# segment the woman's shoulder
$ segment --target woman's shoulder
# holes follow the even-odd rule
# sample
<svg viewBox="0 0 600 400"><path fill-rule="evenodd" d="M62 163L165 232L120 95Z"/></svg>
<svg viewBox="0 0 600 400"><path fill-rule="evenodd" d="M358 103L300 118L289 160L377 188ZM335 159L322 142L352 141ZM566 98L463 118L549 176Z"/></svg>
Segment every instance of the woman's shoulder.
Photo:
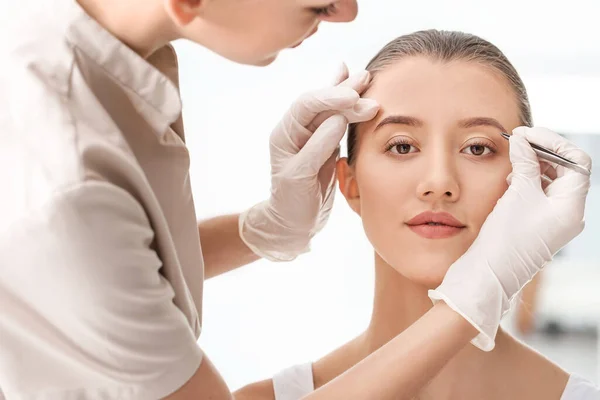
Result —
<svg viewBox="0 0 600 400"><path fill-rule="evenodd" d="M591 382L575 374L571 374L532 348L513 338L512 343L514 347L508 352L510 356L510 364L516 366L510 370L512 375L505 378L513 382L512 388L516 388L523 398L556 398L560 396L560 400L600 400L600 388Z"/></svg>
<svg viewBox="0 0 600 400"><path fill-rule="evenodd" d="M313 375L311 363L305 363L287 368L274 375L272 379L254 383L244 387L235 393L236 400L297 400L314 391Z"/></svg>

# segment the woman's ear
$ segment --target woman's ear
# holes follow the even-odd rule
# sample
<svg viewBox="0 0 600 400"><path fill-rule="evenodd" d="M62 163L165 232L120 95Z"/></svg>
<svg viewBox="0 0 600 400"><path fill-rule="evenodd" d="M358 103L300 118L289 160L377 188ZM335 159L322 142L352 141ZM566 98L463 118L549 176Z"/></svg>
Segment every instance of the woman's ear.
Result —
<svg viewBox="0 0 600 400"><path fill-rule="evenodd" d="M353 211L360 215L360 197L358 185L355 175L354 168L348 164L347 158L340 158L337 162L337 175L339 187L340 190L346 199L349 205Z"/></svg>
<svg viewBox="0 0 600 400"><path fill-rule="evenodd" d="M188 25L196 18L200 15L201 9L204 4L204 0L165 0L165 6L168 13L176 24L181 27Z"/></svg>

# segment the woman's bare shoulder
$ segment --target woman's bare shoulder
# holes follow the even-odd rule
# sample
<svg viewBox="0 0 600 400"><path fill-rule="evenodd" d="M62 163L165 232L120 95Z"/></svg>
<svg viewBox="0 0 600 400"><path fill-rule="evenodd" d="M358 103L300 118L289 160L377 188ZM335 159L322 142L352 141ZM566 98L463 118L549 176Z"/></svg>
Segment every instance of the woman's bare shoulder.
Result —
<svg viewBox="0 0 600 400"><path fill-rule="evenodd" d="M569 380L570 376L565 370L535 350L522 343L515 341L517 345L514 345L513 350L510 354L513 360L513 372L515 376L512 377L513 387L519 391L525 394L524 398L559 398L563 392Z"/></svg>

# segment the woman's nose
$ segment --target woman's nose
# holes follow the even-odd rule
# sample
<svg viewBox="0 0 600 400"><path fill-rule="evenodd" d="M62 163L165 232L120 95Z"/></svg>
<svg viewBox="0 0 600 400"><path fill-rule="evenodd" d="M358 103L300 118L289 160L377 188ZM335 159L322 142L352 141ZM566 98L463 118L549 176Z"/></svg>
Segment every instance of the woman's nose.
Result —
<svg viewBox="0 0 600 400"><path fill-rule="evenodd" d="M349 22L353 21L356 17L358 12L358 6L356 0L338 0L332 2L333 6L333 11L330 15L321 17L323 21L332 22Z"/></svg>
<svg viewBox="0 0 600 400"><path fill-rule="evenodd" d="M432 156L427 161L422 170L423 172L421 180L417 187L417 195L421 200L430 202L443 201L454 202L458 200L460 196L460 190L457 177L456 167L452 162L451 158L446 156Z"/></svg>

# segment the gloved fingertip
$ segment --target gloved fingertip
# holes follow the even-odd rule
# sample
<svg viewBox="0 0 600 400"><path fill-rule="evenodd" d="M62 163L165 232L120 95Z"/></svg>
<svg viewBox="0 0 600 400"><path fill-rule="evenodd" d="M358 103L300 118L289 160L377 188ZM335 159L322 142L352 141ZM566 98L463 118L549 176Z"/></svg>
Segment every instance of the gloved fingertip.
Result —
<svg viewBox="0 0 600 400"><path fill-rule="evenodd" d="M513 135L525 137L526 135L528 127L524 126L521 126L516 128L512 130Z"/></svg>
<svg viewBox="0 0 600 400"><path fill-rule="evenodd" d="M358 123L368 121L374 118L378 113L380 109L380 105L376 101L369 99L363 99L361 98L354 106L353 108L346 110L342 111L342 113L347 119L349 123Z"/></svg>
<svg viewBox="0 0 600 400"><path fill-rule="evenodd" d="M347 66L345 62L342 62L338 67L337 71L333 85L336 86L338 85L347 79L348 79L349 75L349 71Z"/></svg>
<svg viewBox="0 0 600 400"><path fill-rule="evenodd" d="M365 70L361 72L362 76L362 82L365 86L366 85L371 81L371 74L369 71Z"/></svg>
<svg viewBox="0 0 600 400"><path fill-rule="evenodd" d="M349 87L353 89L358 92L362 92L370 81L371 77L371 73L365 70L361 71L352 75L338 86Z"/></svg>
<svg viewBox="0 0 600 400"><path fill-rule="evenodd" d="M366 88L369 84L371 82L372 76L370 72L364 69L361 73L361 80L360 84L357 88L358 91L362 93Z"/></svg>
<svg viewBox="0 0 600 400"><path fill-rule="evenodd" d="M533 150L530 145L525 136L521 133L513 134L509 140L509 152L512 160L514 158L526 157L529 158L533 157L537 159Z"/></svg>
<svg viewBox="0 0 600 400"><path fill-rule="evenodd" d="M515 134L513 131L513 135L509 138L509 143L513 144L514 143L520 143L518 144L528 143L526 138L523 134L522 131L517 131Z"/></svg>
<svg viewBox="0 0 600 400"><path fill-rule="evenodd" d="M353 111L361 115L367 115L372 118L376 115L380 108L379 103L372 99L361 98L354 107Z"/></svg>
<svg viewBox="0 0 600 400"><path fill-rule="evenodd" d="M561 136L553 131L549 129L542 127L531 127L521 126L513 130L513 134L525 137L528 141L547 146L552 145L556 140L561 138Z"/></svg>
<svg viewBox="0 0 600 400"><path fill-rule="evenodd" d="M509 186L512 184L512 179L514 175L514 172L512 172L507 176L506 181Z"/></svg>
<svg viewBox="0 0 600 400"><path fill-rule="evenodd" d="M510 182L514 181L516 177L532 179L540 179L540 167L538 158L525 137L520 134L517 134L510 137L509 157L513 168L513 172L510 177Z"/></svg>
<svg viewBox="0 0 600 400"><path fill-rule="evenodd" d="M360 98L355 107L356 108L357 107L361 109L377 109L377 111L380 107L379 103L373 99L365 98Z"/></svg>
<svg viewBox="0 0 600 400"><path fill-rule="evenodd" d="M332 100L347 100L349 103L349 107L354 105L355 103L359 101L360 97L358 93L353 89L349 87L342 86L338 86L326 92L328 93L327 97Z"/></svg>

